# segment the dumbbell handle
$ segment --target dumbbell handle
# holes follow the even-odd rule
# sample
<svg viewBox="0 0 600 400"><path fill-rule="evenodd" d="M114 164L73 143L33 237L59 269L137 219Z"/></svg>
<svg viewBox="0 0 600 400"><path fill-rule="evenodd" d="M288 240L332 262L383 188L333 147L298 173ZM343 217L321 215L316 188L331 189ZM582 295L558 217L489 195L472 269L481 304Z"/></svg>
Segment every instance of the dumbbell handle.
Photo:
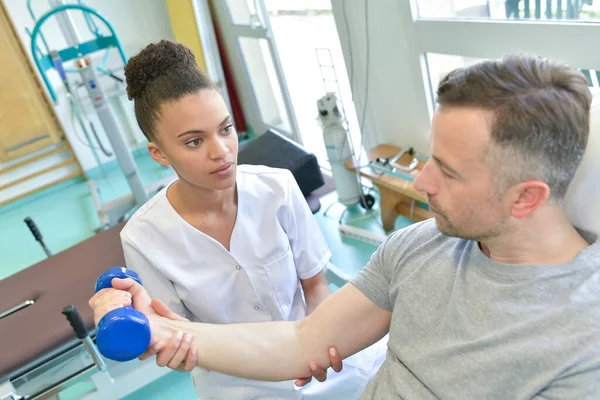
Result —
<svg viewBox="0 0 600 400"><path fill-rule="evenodd" d="M141 285L142 285L142 281L138 274L131 270L123 267L114 267L102 274L97 280L95 286L95 293L102 289L108 288L112 288L112 279L117 278L123 279L128 278L133 279Z"/></svg>
<svg viewBox="0 0 600 400"><path fill-rule="evenodd" d="M108 368L103 358L99 352L96 346L89 336L88 332L82 319L76 308L72 304L63 308L62 312L65 316L75 331L77 338L81 339L83 343L99 370L103 372L107 372Z"/></svg>

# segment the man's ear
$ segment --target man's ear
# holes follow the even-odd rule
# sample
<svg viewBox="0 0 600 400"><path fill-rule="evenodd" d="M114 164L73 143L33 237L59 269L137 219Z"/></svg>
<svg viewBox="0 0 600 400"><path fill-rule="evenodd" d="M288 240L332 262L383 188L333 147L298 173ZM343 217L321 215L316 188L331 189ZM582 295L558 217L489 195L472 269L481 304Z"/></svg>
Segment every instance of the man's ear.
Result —
<svg viewBox="0 0 600 400"><path fill-rule="evenodd" d="M539 181L527 181L519 184L514 187L515 192L513 197L515 199L512 204L511 215L516 218L523 218L529 215L533 212L550 197L550 188L546 183Z"/></svg>

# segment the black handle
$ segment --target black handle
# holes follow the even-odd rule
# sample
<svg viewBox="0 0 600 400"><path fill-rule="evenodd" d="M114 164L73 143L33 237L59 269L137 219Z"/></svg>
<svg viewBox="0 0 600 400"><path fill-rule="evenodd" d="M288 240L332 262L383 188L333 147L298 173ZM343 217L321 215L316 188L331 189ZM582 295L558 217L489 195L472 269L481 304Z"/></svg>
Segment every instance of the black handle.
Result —
<svg viewBox="0 0 600 400"><path fill-rule="evenodd" d="M27 225L36 240L41 242L43 240L42 236L35 223L30 217L26 217L24 221Z"/></svg>
<svg viewBox="0 0 600 400"><path fill-rule="evenodd" d="M88 333L85 327L85 325L80 315L76 309L72 304L63 308L62 312L66 317L69 322L73 328L76 334L79 339L83 339L87 337Z"/></svg>

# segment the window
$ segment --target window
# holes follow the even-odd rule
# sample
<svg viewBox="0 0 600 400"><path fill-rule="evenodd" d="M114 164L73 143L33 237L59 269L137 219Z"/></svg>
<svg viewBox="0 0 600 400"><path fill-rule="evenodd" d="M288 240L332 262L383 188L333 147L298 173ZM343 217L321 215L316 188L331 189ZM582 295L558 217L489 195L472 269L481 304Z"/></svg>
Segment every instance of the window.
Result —
<svg viewBox="0 0 600 400"><path fill-rule="evenodd" d="M469 18L499 20L516 19L547 21L573 20L588 21L600 21L600 4L591 0L418 0L418 16L424 18Z"/></svg>
<svg viewBox="0 0 600 400"><path fill-rule="evenodd" d="M427 53L426 55L427 75L429 79L428 83L430 88L432 101L434 102L433 107L435 107L435 95L440 79L446 74L454 69L468 66L483 60L484 59L442 54L432 53ZM585 75L588 80L590 87L599 88L600 73L593 70L587 70L579 69Z"/></svg>
<svg viewBox="0 0 600 400"><path fill-rule="evenodd" d="M439 0L419 0L411 1L383 0L379 1L371 0L369 8L374 20L387 28L371 31L371 40L377 51L371 53L373 62L378 63L377 73L386 76L371 81L365 142L394 144L400 146L412 146L418 151L426 153L428 149L427 139L435 103L433 90L442 75L457 66L466 65L474 60L497 59L514 52L523 52L550 58L590 72L588 80L592 86L598 79L594 70L600 70L600 55L597 51L597 39L600 33L600 20L581 23L537 21L530 19L496 19L447 17L449 6L459 5L459 1ZM352 27L361 26L364 3L360 2L348 13ZM480 0L463 0L459 10L480 4L488 5L493 3ZM366 49L354 48L355 59L366 60ZM439 7L436 15L426 13L423 8L424 3ZM358 91L353 95L356 104L365 104L364 94ZM536 6L535 0L530 0L530 6ZM343 41L348 42L343 36L344 31L340 30ZM388 89L394 92L387 96ZM526 1L521 0L521 8ZM340 10L340 20L344 17Z"/></svg>
<svg viewBox="0 0 600 400"><path fill-rule="evenodd" d="M531 53L564 62L581 70L588 79L591 87L598 87L599 75L596 70L600 70L600 55L594 50L597 46L596 39L600 30L600 19L583 23L541 23L535 21L535 15L531 14L531 18L517 21L513 18L493 21L477 18L458 18L456 11L473 10L478 4L489 8L498 3L507 4L512 1L458 0L418 0L418 11L407 5L405 11L414 15L413 24L405 29L413 30L416 43L414 56L423 59L421 65L423 76L428 77L423 84L429 98L429 108L434 102L433 95L441 74L445 73L456 67L465 65L481 59L497 59L507 54L517 52ZM521 12L526 3L535 8L539 4L547 5L548 1L536 0L526 1L518 1ZM567 0L550 2L555 6L566 6ZM437 19L429 18L422 15L437 17ZM600 8L600 4L596 4L595 8ZM524 11L518 15L524 16ZM588 9L582 6L581 10ZM438 5L437 9L432 6Z"/></svg>
<svg viewBox="0 0 600 400"><path fill-rule="evenodd" d="M328 168L329 164L323 136L323 128L318 119L317 101L328 92L335 92L340 103L343 107L347 118L350 138L354 146L359 146L361 140L357 113L362 111L354 108L349 80L336 25L329 0L313 0L300 2L293 0L268 0L266 4L269 14L269 18L294 110L297 118L299 131L304 147L316 155L322 167Z"/></svg>
<svg viewBox="0 0 600 400"><path fill-rule="evenodd" d="M482 60L478 58L473 58L450 55L432 53L428 53L426 56L426 62L428 70L427 75L429 78L429 85L431 92L431 97L432 101L435 101L435 95L439 82L443 76L454 69L464 67L475 63Z"/></svg>

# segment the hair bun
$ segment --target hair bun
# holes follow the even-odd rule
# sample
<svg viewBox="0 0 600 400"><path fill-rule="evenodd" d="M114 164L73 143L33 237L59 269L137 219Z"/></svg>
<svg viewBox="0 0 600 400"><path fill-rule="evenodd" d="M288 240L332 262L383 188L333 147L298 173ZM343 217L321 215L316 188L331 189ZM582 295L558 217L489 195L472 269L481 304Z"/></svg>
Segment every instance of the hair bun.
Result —
<svg viewBox="0 0 600 400"><path fill-rule="evenodd" d="M160 42L150 44L138 54L130 59L124 69L127 86L127 93L129 100L137 99L146 89L149 83L157 79L170 73L171 71L182 68L188 69L191 67L197 67L195 56L188 47L173 41L167 40L161 40Z"/></svg>

